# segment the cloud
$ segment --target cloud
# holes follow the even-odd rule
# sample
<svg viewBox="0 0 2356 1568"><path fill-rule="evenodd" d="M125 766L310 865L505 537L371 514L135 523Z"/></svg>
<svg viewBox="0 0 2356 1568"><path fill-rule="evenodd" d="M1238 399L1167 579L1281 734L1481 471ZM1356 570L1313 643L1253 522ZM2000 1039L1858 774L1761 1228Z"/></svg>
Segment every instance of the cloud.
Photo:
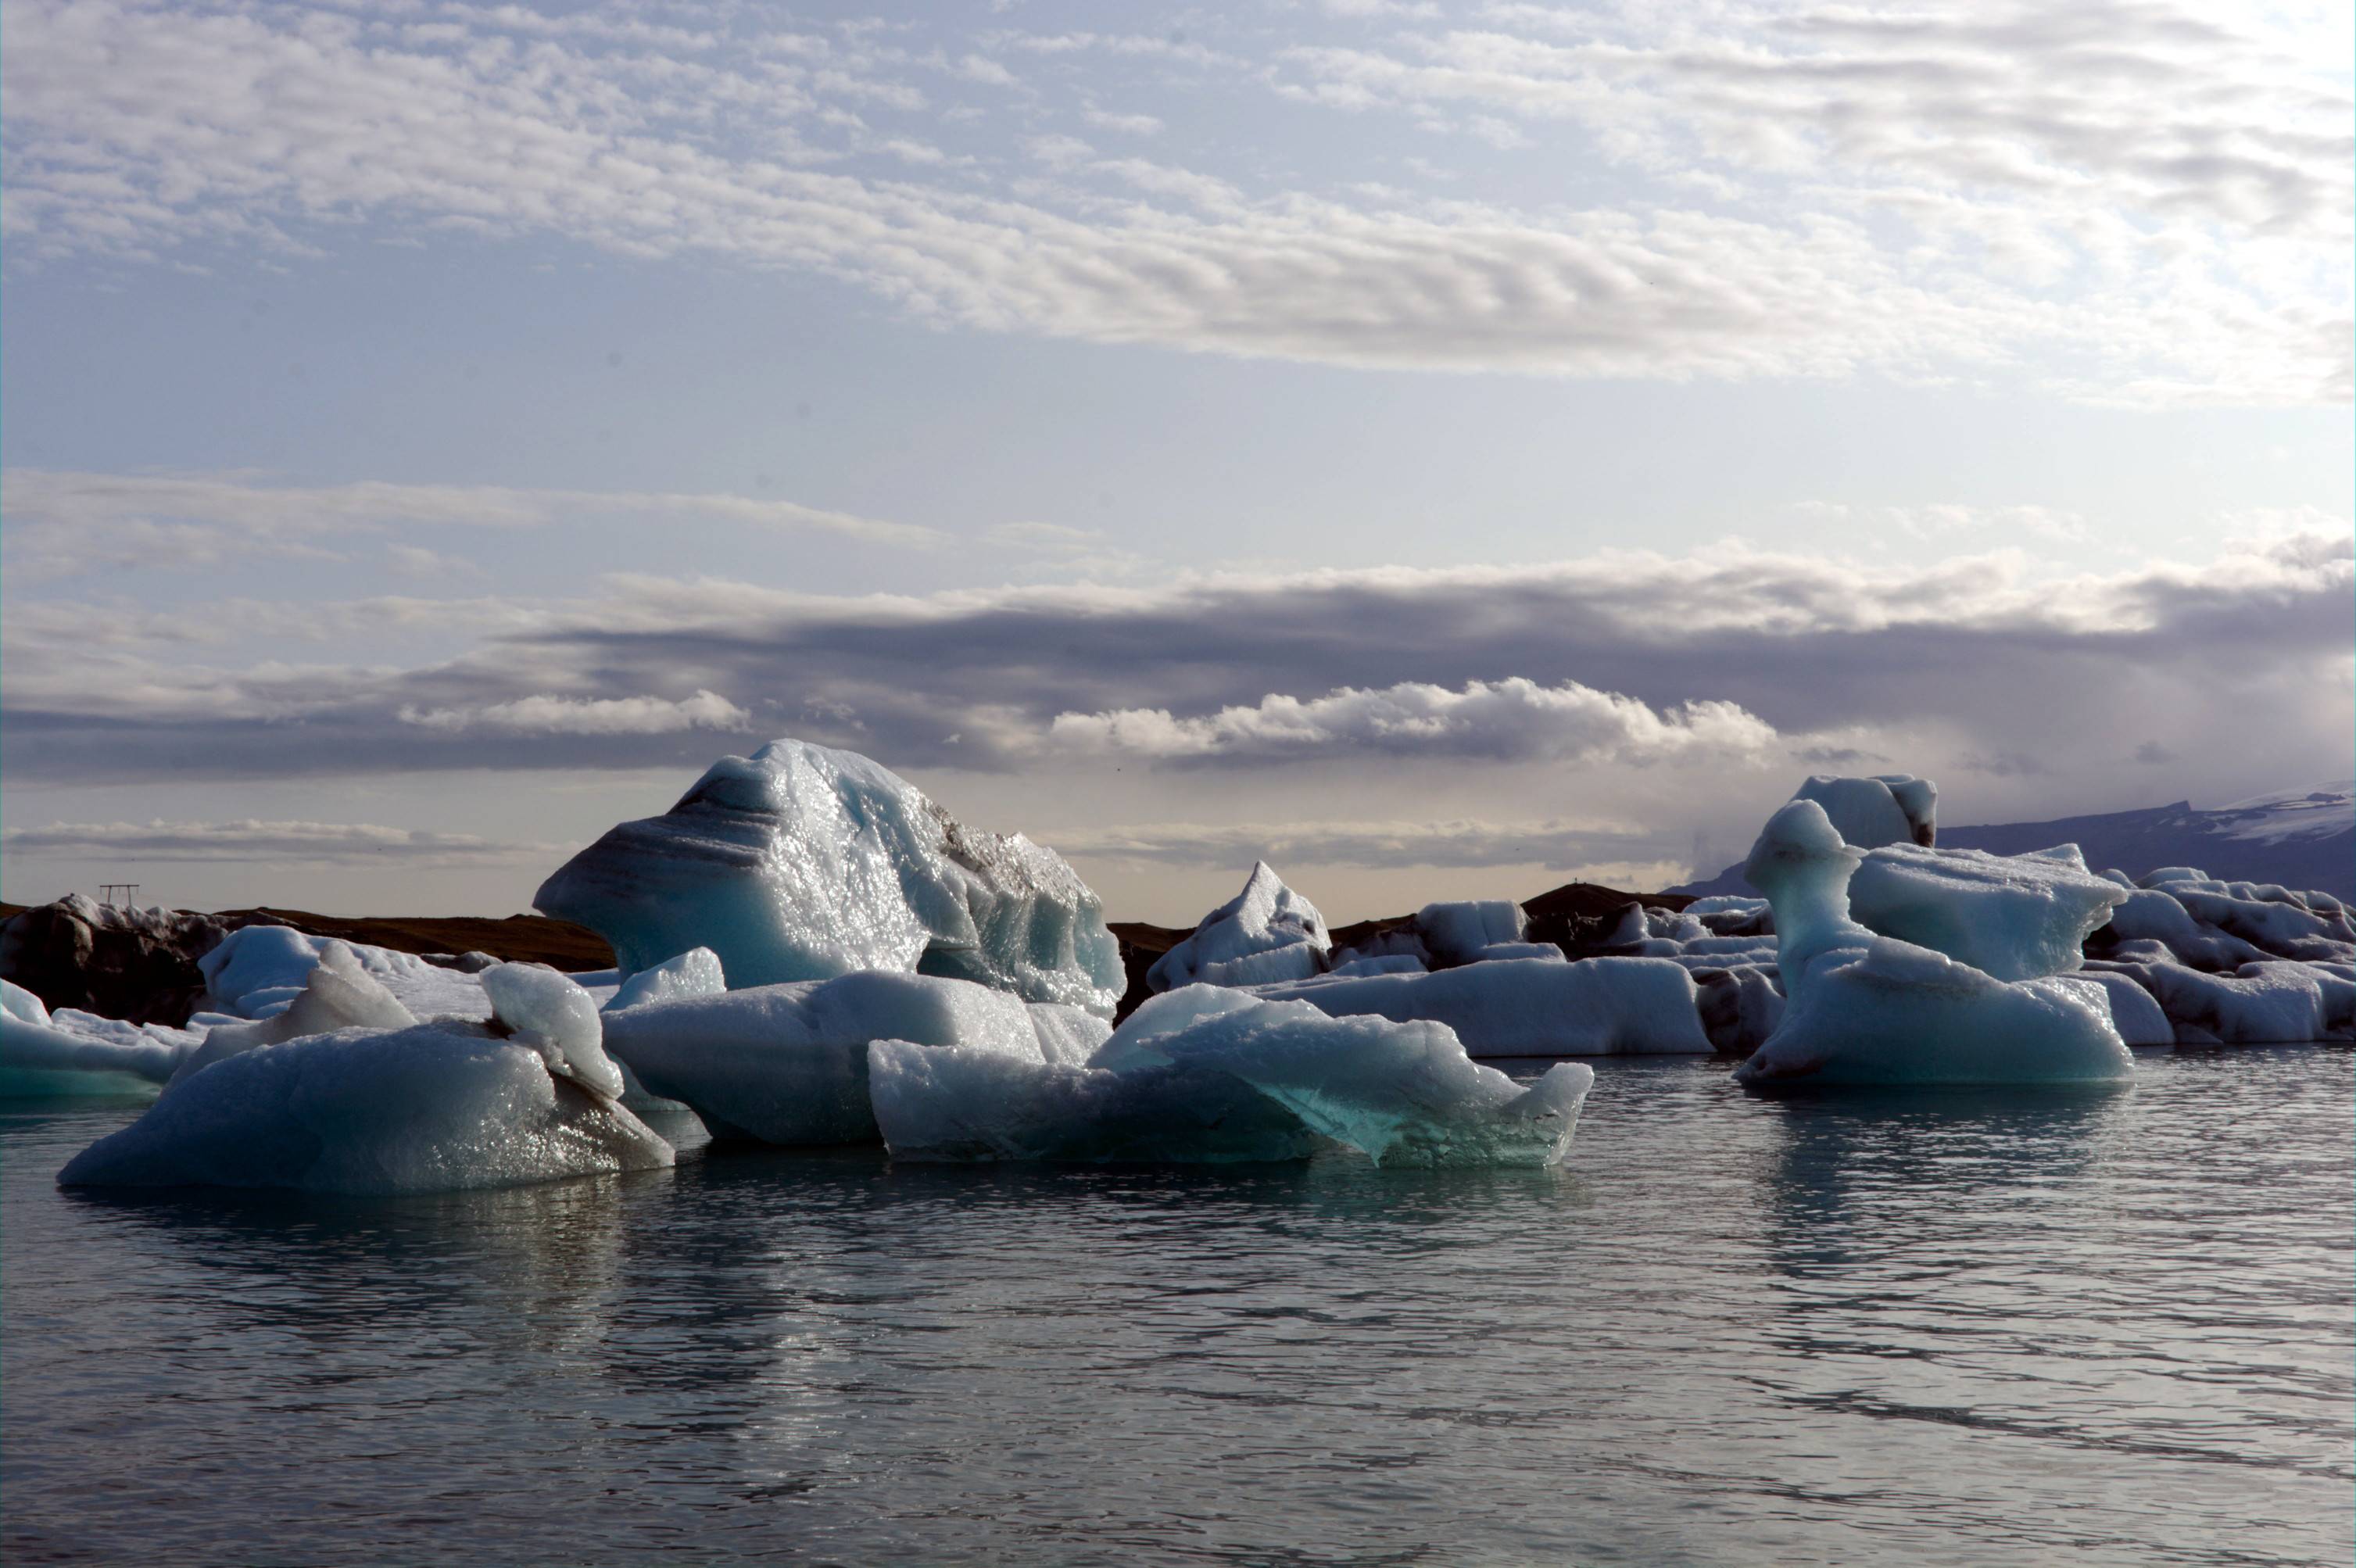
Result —
<svg viewBox="0 0 2356 1568"><path fill-rule="evenodd" d="M2035 757L2056 780L2114 773L2146 741L2234 774L2266 769L2239 792L2326 772L2350 744L2351 543L2346 533L2294 535L2196 562L2151 561L2099 573L2055 573L2016 553L1901 567L1719 545L1681 556L1615 551L1537 565L1209 575L1126 586L1062 584L912 596L828 596L724 580L620 576L581 600L444 605L401 599L209 606L201 612L115 614L105 605L15 606L0 627L0 714L10 779L87 782L160 775L232 778L471 769L701 767L715 743L669 693L711 693L705 714L738 732L849 745L894 767L1048 775L1081 768L1091 746L1228 773L1301 765L1303 746L1349 778L1372 755L1403 790L1420 759L1546 758L1570 776L1599 777L1622 755L1657 755L1656 768L1710 773L1772 734L1794 762L1867 754L1914 771ZM412 625L434 629L434 651L404 662L337 662L335 651L366 631ZM215 637L235 627L269 656L241 662ZM1686 734L1740 741L1675 749Z"/></svg>
<svg viewBox="0 0 2356 1568"><path fill-rule="evenodd" d="M1613 204L1539 206L1398 197L1348 200L1254 171L1104 159L1070 137L1041 137L1053 178L1020 177L868 124L865 115L1029 112L935 106L906 77L928 67L857 30L721 37L595 12L573 28L511 9L448 9L423 27L267 3L226 9L23 0L7 7L0 82L10 108L4 214L16 266L97 254L145 263L189 247L298 261L342 244L357 224L383 238L561 238L640 260L691 255L842 278L935 326L1358 366L1645 379L2029 375L2068 396L2106 403L2309 403L2350 395L2347 93L2262 41L2147 5L2085 20L1956 5L1896 18L1730 9L1685 23L1561 40L1505 31L1434 32L1365 48L1363 20L1344 17L1348 47L1314 46L1237 70L1325 113L1449 115L1494 142L1559 120L1581 128L1574 156L1612 172ZM987 56L950 40L935 52L989 75L999 54L1022 51L1073 67L1079 104L1119 84L1087 73L1114 60L1197 70L1218 58L1200 46L1141 35L996 38Z"/></svg>
<svg viewBox="0 0 2356 1568"><path fill-rule="evenodd" d="M537 529L584 517L626 517L680 524L701 522L828 534L883 545L941 544L948 537L931 529L774 500L723 494L567 490L365 481L318 487L276 483L248 474L123 475L12 467L0 474L0 504L5 514L5 549L11 569L38 579L122 568L203 566L263 553L327 555L344 539L422 525L487 529ZM392 546L397 558L415 567L429 552L407 544Z"/></svg>
<svg viewBox="0 0 2356 1568"><path fill-rule="evenodd" d="M422 710L406 705L398 712L401 722L443 732L485 729L524 735L621 736L666 734L689 730L745 731L750 726L751 714L710 691L699 690L691 697L671 702L650 696L609 699L568 698L545 693L476 707Z"/></svg>
<svg viewBox="0 0 2356 1568"><path fill-rule="evenodd" d="M1552 821L1502 822L1457 820L1434 822L1384 821L1205 823L1185 822L1060 831L1055 840L1058 852L1099 863L1138 866L1245 865L1263 857L1286 865L1399 869L1430 866L1537 865L1568 872L1590 866L1644 864L1673 858L1660 835L1639 830Z"/></svg>
<svg viewBox="0 0 2356 1568"><path fill-rule="evenodd" d="M1271 693L1251 706L1231 706L1200 718L1179 719L1161 708L1057 714L1049 731L1054 741L1075 750L1124 753L1162 760L1218 758L1279 761L1362 754L1590 762L1646 766L1664 759L1698 757L1752 763L1769 756L1777 742L1773 729L1731 703L1697 700L1662 713L1631 698L1570 682L1551 688L1518 677L1468 684L1462 692L1426 683L1404 682L1378 691L1345 688L1309 700Z"/></svg>
<svg viewBox="0 0 2356 1568"><path fill-rule="evenodd" d="M0 829L0 853L27 859L101 858L115 864L134 865L140 862L204 862L346 865L395 860L405 865L423 867L544 863L564 852L562 845L499 841L467 834L423 832L367 823L340 823L301 821L172 822L155 820L145 822L53 822L45 827Z"/></svg>

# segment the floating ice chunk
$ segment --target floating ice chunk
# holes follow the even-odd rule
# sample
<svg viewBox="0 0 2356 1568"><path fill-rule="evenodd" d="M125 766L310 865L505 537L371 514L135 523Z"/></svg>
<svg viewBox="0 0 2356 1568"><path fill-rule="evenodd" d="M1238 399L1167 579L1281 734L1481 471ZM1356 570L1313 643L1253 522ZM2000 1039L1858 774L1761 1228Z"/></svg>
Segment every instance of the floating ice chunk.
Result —
<svg viewBox="0 0 2356 1568"><path fill-rule="evenodd" d="M1148 972L1147 987L1158 993L1194 983L1245 984L1303 978L1322 972L1332 942L1324 919L1312 904L1284 884L1267 863L1257 861L1241 893L1205 916L1193 933L1165 952Z"/></svg>
<svg viewBox="0 0 2356 1568"><path fill-rule="evenodd" d="M1416 928L1433 958L1443 964L1472 962L1491 946L1522 942L1528 929L1526 913L1518 904L1505 900L1433 902L1421 907L1415 918Z"/></svg>
<svg viewBox="0 0 2356 1568"><path fill-rule="evenodd" d="M494 1030L505 1030L517 1043L540 1051L552 1075L573 1080L607 1098L619 1099L625 1090L621 1073L602 1047L602 1022L596 1004L584 990L554 968L536 963L505 963L483 972L480 979L493 1006Z"/></svg>
<svg viewBox="0 0 2356 1568"><path fill-rule="evenodd" d="M190 1047L151 1036L135 1026L120 1025L121 1036L110 1038L68 1026L78 1016L66 1009L62 1019L32 1021L12 1005L0 1013L0 1098L151 1095L166 1080Z"/></svg>
<svg viewBox="0 0 2356 1568"><path fill-rule="evenodd" d="M1936 786L1932 781L1903 775L1866 777L1813 776L1803 783L1793 799L1818 802L1845 842L1856 848L1870 850L1892 844L1931 845L1935 840Z"/></svg>
<svg viewBox="0 0 2356 1568"><path fill-rule="evenodd" d="M1710 1053L1712 1046L1701 1025L1693 978L1681 964L1649 958L1605 957L1566 962L1480 963L1430 972L1349 977L1330 975L1288 984L1255 988L1268 1001L1303 1001L1333 1016L1376 1015L1401 1023L1429 1020L1448 1026L1472 1057Z"/></svg>
<svg viewBox="0 0 2356 1568"><path fill-rule="evenodd" d="M2179 1043L2264 1044L2322 1040L2329 1033L2322 981L2329 978L2308 965L2293 962L2253 962L2233 975L2208 974L2163 961L2139 969L2176 1029Z"/></svg>
<svg viewBox="0 0 2356 1568"><path fill-rule="evenodd" d="M959 1047L1036 1061L1076 1058L1105 1036L1081 1026L1067 1007L1027 1004L1005 992L970 983L890 971L864 971L826 981L765 986L634 1006L605 1015L605 1048L630 1068L648 1092L689 1104L717 1135L733 1135L790 1146L869 1143L878 1137L867 1084L868 1045L877 1039L902 1039L926 1047Z"/></svg>
<svg viewBox="0 0 2356 1568"><path fill-rule="evenodd" d="M363 968L351 945L329 939L321 945L316 964L306 973L304 987L288 1006L259 1020L214 1026L205 1033L200 1044L181 1060L171 1078L175 1082L222 1058L265 1045L349 1028L400 1029L418 1023L412 1012Z"/></svg>
<svg viewBox="0 0 2356 1568"><path fill-rule="evenodd" d="M0 980L0 1011L27 1023L46 1026L50 1023L50 1015L46 1005L37 994L10 982Z"/></svg>
<svg viewBox="0 0 2356 1568"><path fill-rule="evenodd" d="M1593 1072L1580 1064L1558 1063L1529 1089L1471 1061L1444 1026L1327 1017L1314 1008L1193 987L1170 994L1171 1007L1141 1009L1087 1067L1057 1067L882 1042L870 1049L876 1117L895 1158L1001 1158L1217 1160L1301 1158L1323 1138L1347 1144L1388 1165L1547 1165L1561 1161Z"/></svg>
<svg viewBox="0 0 2356 1568"><path fill-rule="evenodd" d="M689 996L716 994L727 990L723 971L718 957L709 948L693 948L631 976L605 1005L607 1011Z"/></svg>
<svg viewBox="0 0 2356 1568"><path fill-rule="evenodd" d="M873 968L976 981L1036 1001L1080 1005L1109 1017L1125 985L1118 942L1104 925L1101 904L1061 857L1018 834L1004 837L964 827L900 777L864 757L787 739L715 763L665 816L620 824L559 869L535 896L541 910L589 926L612 943L622 969L634 972L700 945L717 954L732 984L746 986L818 980Z"/></svg>
<svg viewBox="0 0 2356 1568"><path fill-rule="evenodd" d="M1970 849L1923 849L1909 845L1877 848L1865 856L1848 885L1849 916L1874 932L1934 950L2001 980L2023 980L2077 970L2085 937L2109 921L2114 909L2131 897L2123 889L2086 870L2073 845L2033 854L2004 856Z"/></svg>
<svg viewBox="0 0 2356 1568"><path fill-rule="evenodd" d="M2114 1027L2129 1047L2169 1045L2175 1041L2174 1030L2158 1001L2130 975L2115 972L2085 970L2059 978L2073 983L2097 985L2104 992L2107 1009Z"/></svg>
<svg viewBox="0 0 2356 1568"><path fill-rule="evenodd" d="M233 931L198 961L215 1010L250 1020L271 1016L292 1005L333 939L308 935L286 926L250 926ZM371 945L352 943L347 945L359 965L418 1016L487 1017L489 1011L477 977L438 967L417 956Z"/></svg>
<svg viewBox="0 0 2356 1568"><path fill-rule="evenodd" d="M2111 1022L2104 989L2047 979L2006 982L1926 948L1873 934L1847 916L1847 885L1863 854L1845 843L1819 805L1796 800L1772 817L1753 849L1744 874L1772 899L1780 945L1779 970L1788 999L1776 1030L1737 1071L1738 1079L1756 1086L1788 1082L1962 1084L2116 1081L2132 1076L2132 1058Z"/></svg>
<svg viewBox="0 0 2356 1568"><path fill-rule="evenodd" d="M1826 954L1811 968L1774 1034L1736 1072L1743 1082L1764 1085L1798 1080L1826 1084L2005 1084L2122 1081L2132 1077L2132 1058L2112 1022L2104 988L2070 976L2005 983L1930 950L1889 939L1876 939L1861 955L1847 950Z"/></svg>
<svg viewBox="0 0 2356 1568"><path fill-rule="evenodd" d="M2164 866L2148 873L2137 881L2137 886L2147 889L2162 887L2170 884L2184 882L2203 883L2211 880L2206 872L2198 868L2187 866Z"/></svg>
<svg viewBox="0 0 2356 1568"><path fill-rule="evenodd" d="M671 1146L615 1101L551 1070L541 1050L491 1036L480 1025L446 1022L390 1032L351 1030L265 1046L224 1058L169 1087L139 1121L83 1150L60 1173L61 1185L159 1187L202 1185L382 1195L512 1185L576 1175L650 1168L673 1164Z"/></svg>

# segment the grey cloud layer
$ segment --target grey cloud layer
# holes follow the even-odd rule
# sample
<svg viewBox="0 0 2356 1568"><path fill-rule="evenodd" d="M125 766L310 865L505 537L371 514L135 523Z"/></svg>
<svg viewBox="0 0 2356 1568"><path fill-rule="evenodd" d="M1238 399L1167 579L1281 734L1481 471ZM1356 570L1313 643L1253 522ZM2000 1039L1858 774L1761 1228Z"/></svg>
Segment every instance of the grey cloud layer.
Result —
<svg viewBox="0 0 2356 1568"><path fill-rule="evenodd" d="M1715 6L1582 19L1592 34L1565 41L1561 15L1510 6L1492 31L1407 33L1370 47L1263 37L1221 71L1335 113L1391 109L1440 131L1567 123L1580 133L1561 156L1610 167L1633 188L1617 204L1536 209L1383 187L1370 176L1311 188L1098 153L1074 132L1104 129L1095 94L1117 80L1050 71L1108 59L1199 73L1213 57L1150 39L1000 34L917 41L873 28L763 27L689 5L667 27L619 10L563 16L444 4L380 22L265 3L161 10L102 1L8 0L0 63L10 124L1 207L16 259L104 253L140 261L196 242L300 256L367 219L428 241L437 229L560 236L640 258L693 252L840 276L941 325L1355 365L1659 378L2029 372L2071 394L2102 401L2301 403L2350 393L2346 102L2282 53L2155 5L2114 9L2102 33L1970 5L1884 18L1836 7L1793 15ZM1001 126L1004 147L969 138L970 123Z"/></svg>
<svg viewBox="0 0 2356 1568"><path fill-rule="evenodd" d="M391 860L409 867L462 866L488 864L543 862L562 850L553 844L489 840L473 835L413 831L367 823L337 823L301 821L175 822L154 820L145 822L55 822L43 827L0 830L0 854L31 860L95 856L156 862L211 862L318 865L344 865Z"/></svg>
<svg viewBox="0 0 2356 1568"><path fill-rule="evenodd" d="M1149 742L1128 749L1189 767L1242 768L1375 751L1434 760L1555 756L1624 762L1664 739L1703 766L1926 746L2022 771L2122 765L2144 745L2313 757L2350 744L2349 539L2302 533L2196 565L2157 564L2103 576L2044 577L2001 555L1906 571L1727 549L1676 559L1620 553L1538 569L1374 570L1192 582L1153 590L1076 586L861 599L800 596L733 583L626 578L594 604L514 606L475 649L439 663L209 665L176 616L122 618L100 639L61 634L106 618L54 605L5 625L5 717L12 777L83 781L155 773L240 778L471 768L701 768L728 733L794 734L867 751L895 766L1037 771L1072 766L1073 741L1117 746L1124 724ZM412 600L241 608L236 618L287 646L297 628L333 644L339 610L369 625L401 618Z"/></svg>

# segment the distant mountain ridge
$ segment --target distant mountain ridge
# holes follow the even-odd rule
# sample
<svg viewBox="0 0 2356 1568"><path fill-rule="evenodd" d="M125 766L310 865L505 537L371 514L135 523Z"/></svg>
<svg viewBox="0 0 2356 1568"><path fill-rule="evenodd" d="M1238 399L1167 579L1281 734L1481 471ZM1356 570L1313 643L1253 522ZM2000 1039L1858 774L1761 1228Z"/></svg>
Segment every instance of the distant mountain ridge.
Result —
<svg viewBox="0 0 2356 1568"><path fill-rule="evenodd" d="M2093 869L2117 868L2136 878L2166 865L2194 865L2221 879L2279 884L2296 890L2320 890L2356 903L2356 779L2304 790L2283 790L2213 809L2195 810L2187 800L2159 807L2034 822L1938 828L1936 842L1941 848L1976 848L1998 854L2018 854L2074 842ZM1708 881L1686 885L1673 891L1693 895L1755 895L1737 863Z"/></svg>

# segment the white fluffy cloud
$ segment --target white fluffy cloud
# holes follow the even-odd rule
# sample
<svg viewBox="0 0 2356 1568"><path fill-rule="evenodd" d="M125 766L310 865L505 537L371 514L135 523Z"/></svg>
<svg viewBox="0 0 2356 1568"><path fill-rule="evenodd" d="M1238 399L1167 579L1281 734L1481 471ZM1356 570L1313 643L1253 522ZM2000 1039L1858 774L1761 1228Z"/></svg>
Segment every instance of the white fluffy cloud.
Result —
<svg viewBox="0 0 2356 1568"><path fill-rule="evenodd" d="M693 729L743 733L750 726L751 714L709 690L699 690L687 699L669 700L649 696L606 699L570 698L545 693L473 707L422 709L404 705L398 714L402 723L441 732L487 730L522 735L619 736L669 734Z"/></svg>
<svg viewBox="0 0 2356 1568"><path fill-rule="evenodd" d="M1663 760L1760 761L1777 753L1775 730L1735 703L1704 699L1657 711L1640 700L1569 682L1551 687L1516 677L1467 684L1461 692L1424 682L1402 682L1381 690L1341 689L1310 700L1276 693L1200 717L1178 718L1163 708L1057 714L1049 731L1054 741L1075 750L1118 751L1159 759L1224 758L1274 761L1375 753L1647 766Z"/></svg>

